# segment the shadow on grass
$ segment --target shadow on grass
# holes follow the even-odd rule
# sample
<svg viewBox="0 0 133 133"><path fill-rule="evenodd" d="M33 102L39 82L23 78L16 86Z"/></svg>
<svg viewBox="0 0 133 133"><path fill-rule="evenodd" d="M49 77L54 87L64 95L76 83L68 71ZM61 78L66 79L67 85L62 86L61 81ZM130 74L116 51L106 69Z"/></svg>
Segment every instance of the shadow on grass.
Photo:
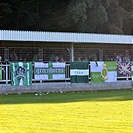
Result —
<svg viewBox="0 0 133 133"><path fill-rule="evenodd" d="M89 101L108 101L123 101L132 100L133 92L131 89L127 89L129 90L118 90L102 91L84 92L74 92L56 93L48 93L50 94L45 93L41 93L23 94L20 95L16 94L4 95L0 95L0 103L3 104L21 104L44 103L63 103L72 102Z"/></svg>

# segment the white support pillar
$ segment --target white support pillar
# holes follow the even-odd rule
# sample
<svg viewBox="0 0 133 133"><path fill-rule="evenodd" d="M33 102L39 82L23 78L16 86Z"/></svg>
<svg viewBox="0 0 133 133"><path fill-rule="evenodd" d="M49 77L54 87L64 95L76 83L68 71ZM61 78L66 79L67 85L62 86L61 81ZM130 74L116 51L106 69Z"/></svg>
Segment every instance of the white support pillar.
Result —
<svg viewBox="0 0 133 133"><path fill-rule="evenodd" d="M73 43L71 43L71 62L75 61L74 60L74 50Z"/></svg>
<svg viewBox="0 0 133 133"><path fill-rule="evenodd" d="M9 74L8 70L8 66L6 62L6 72L5 70L6 74L6 84L8 84L8 72Z"/></svg>

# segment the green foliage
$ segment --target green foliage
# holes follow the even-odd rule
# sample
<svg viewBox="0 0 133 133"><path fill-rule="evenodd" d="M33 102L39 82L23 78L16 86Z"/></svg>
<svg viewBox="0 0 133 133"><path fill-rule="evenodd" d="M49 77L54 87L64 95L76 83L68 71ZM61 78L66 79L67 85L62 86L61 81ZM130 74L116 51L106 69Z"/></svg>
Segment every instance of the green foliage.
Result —
<svg viewBox="0 0 133 133"><path fill-rule="evenodd" d="M116 26L112 24L111 24L107 26L109 27L108 28L111 34L123 34L123 31L119 28Z"/></svg>
<svg viewBox="0 0 133 133"><path fill-rule="evenodd" d="M87 6L85 2L84 1L82 2L76 1L76 3L72 2L71 4L70 2L70 5L67 10L69 11L67 12L71 14L71 17L74 21L76 23L81 19L83 21L85 21L87 17L86 14L86 8Z"/></svg>
<svg viewBox="0 0 133 133"><path fill-rule="evenodd" d="M71 1L67 9L67 13L70 14L71 18L71 20L72 18L74 22L77 23L81 20L83 22L87 19L87 15L86 12L87 14L87 9L92 7L93 3L93 0L80 0L76 1L78 0L74 0L72 1Z"/></svg>
<svg viewBox="0 0 133 133"><path fill-rule="evenodd" d="M7 3L2 3L0 4L1 12L4 13L12 13L12 11L10 7L12 6Z"/></svg>
<svg viewBox="0 0 133 133"><path fill-rule="evenodd" d="M9 0L9 2L2 2L0 5L2 15L1 20L2 18L1 25L1 29L11 29L28 30L32 30L55 31L59 31L80 32L103 33L120 34L131 34L131 32L133 28L132 19L133 21L133 0L66 0L68 1L62 0L39 0L41 1L35 0Z"/></svg>
<svg viewBox="0 0 133 133"><path fill-rule="evenodd" d="M94 9L94 15L93 13L96 23L97 24L103 24L107 22L108 18L107 13L105 9L101 4L95 11Z"/></svg>
<svg viewBox="0 0 133 133"><path fill-rule="evenodd" d="M102 0L101 3L104 7L105 9L109 9L108 8L110 5L111 0Z"/></svg>

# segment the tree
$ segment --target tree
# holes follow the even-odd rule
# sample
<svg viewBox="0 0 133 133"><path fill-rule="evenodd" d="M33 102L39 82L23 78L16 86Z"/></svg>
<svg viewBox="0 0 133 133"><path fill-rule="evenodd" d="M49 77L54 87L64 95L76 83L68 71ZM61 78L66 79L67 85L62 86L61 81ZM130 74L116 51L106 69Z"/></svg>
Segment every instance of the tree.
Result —
<svg viewBox="0 0 133 133"><path fill-rule="evenodd" d="M7 4L9 3L2 3L4 2L0 3L0 26L1 28L5 26L10 27L10 19L9 21L8 16L12 13L14 12L11 10L11 5Z"/></svg>
<svg viewBox="0 0 133 133"><path fill-rule="evenodd" d="M98 33L123 34L131 34L131 32L133 28L133 0L66 0L39 0L41 1L35 0L3 0L4 2L0 4L1 11L0 11L2 15L0 24L2 29L7 29L30 30L53 31L77 32Z"/></svg>
<svg viewBox="0 0 133 133"><path fill-rule="evenodd" d="M34 29L34 28L37 24L40 18L38 13L38 9L39 3L37 0L30 0L26 1L18 0L11 0L12 7L11 7L14 12L13 13L11 17L11 25L12 25L14 29L25 29L30 30Z"/></svg>

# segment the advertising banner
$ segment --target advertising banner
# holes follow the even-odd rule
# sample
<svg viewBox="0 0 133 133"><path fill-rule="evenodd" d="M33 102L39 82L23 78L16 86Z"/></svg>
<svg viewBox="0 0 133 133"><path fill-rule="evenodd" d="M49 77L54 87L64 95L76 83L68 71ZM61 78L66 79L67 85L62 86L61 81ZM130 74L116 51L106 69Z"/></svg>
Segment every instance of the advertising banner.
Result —
<svg viewBox="0 0 133 133"><path fill-rule="evenodd" d="M11 80L11 84L14 86L27 86L32 84L32 63L30 62L20 62L16 63L10 63L10 70Z"/></svg>
<svg viewBox="0 0 133 133"><path fill-rule="evenodd" d="M70 77L71 83L86 83L90 80L88 78L89 76L89 71L88 62L71 62L70 65Z"/></svg>
<svg viewBox="0 0 133 133"><path fill-rule="evenodd" d="M90 61L90 73L91 81L94 82L112 82L116 81L117 75L117 67L116 62L111 61L111 62L98 61L97 63L93 61Z"/></svg>
<svg viewBox="0 0 133 133"><path fill-rule="evenodd" d="M2 66L0 66L0 80L2 80Z"/></svg>
<svg viewBox="0 0 133 133"><path fill-rule="evenodd" d="M53 80L65 79L65 63L55 62L56 63L52 62L47 63L39 62L35 62L35 66L34 70L35 80L42 80L55 79Z"/></svg>
<svg viewBox="0 0 133 133"><path fill-rule="evenodd" d="M131 76L131 64L129 60L129 62L121 61L122 62L118 61L117 62L117 74L118 72L117 76L119 77L123 77L126 76L124 77Z"/></svg>

